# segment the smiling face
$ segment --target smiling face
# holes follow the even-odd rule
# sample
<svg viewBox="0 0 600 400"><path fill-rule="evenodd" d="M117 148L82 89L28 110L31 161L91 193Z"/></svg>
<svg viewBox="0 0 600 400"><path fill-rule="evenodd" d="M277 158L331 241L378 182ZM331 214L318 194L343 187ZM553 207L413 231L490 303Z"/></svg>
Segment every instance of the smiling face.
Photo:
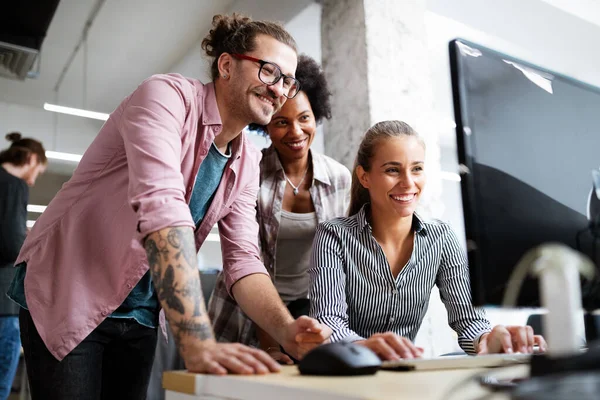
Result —
<svg viewBox="0 0 600 400"><path fill-rule="evenodd" d="M424 146L416 136L402 135L381 140L376 146L375 152L370 161L370 167L368 172L361 166L357 166L357 175L361 183L369 192L372 213L377 213L383 215L406 217L412 216L418 203L426 181L424 170L425 154Z"/></svg>
<svg viewBox="0 0 600 400"><path fill-rule="evenodd" d="M293 99L289 99L283 106L281 110L276 114L266 128L268 134L283 163L297 159L302 159L308 157L308 151L315 135L316 129L316 123L310 103L305 93L301 91Z"/></svg>
<svg viewBox="0 0 600 400"><path fill-rule="evenodd" d="M278 112L287 99L283 94L283 78L275 84L270 86L262 82L259 78L260 63L243 59L232 59L231 74L230 97L232 102L231 107L244 121L261 125L267 125L274 114ZM281 70L283 74L294 77L297 63L297 53L289 46L267 35L258 35L255 39L255 49L245 55L276 64Z"/></svg>

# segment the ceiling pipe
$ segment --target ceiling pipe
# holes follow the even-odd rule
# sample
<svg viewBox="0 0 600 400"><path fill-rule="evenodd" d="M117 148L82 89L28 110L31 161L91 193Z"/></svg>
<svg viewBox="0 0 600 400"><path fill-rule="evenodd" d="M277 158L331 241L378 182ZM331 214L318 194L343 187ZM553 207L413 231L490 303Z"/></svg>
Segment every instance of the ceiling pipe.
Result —
<svg viewBox="0 0 600 400"><path fill-rule="evenodd" d="M67 61L58 79L54 88L57 93L74 59L82 45L86 42L88 33L95 19L106 0L97 0L84 26L81 37Z"/></svg>

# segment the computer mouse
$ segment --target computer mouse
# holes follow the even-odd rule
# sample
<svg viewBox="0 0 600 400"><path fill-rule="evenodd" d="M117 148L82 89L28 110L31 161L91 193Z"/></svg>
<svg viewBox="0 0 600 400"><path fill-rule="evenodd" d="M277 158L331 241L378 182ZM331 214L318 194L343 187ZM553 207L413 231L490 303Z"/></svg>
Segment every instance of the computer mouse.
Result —
<svg viewBox="0 0 600 400"><path fill-rule="evenodd" d="M381 361L377 355L367 347L351 343L343 342L337 342L319 346L307 353L298 366L301 374L306 375L350 376L357 375L370 375L375 373L381 367Z"/></svg>

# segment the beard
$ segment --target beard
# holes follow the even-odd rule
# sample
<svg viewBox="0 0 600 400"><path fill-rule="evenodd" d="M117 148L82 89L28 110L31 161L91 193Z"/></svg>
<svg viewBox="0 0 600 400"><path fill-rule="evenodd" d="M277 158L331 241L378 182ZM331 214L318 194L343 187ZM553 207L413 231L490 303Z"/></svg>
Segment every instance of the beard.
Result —
<svg viewBox="0 0 600 400"><path fill-rule="evenodd" d="M248 124L252 123L260 125L267 125L275 113L279 111L283 103L275 94L266 87L257 87L257 88L242 90L234 90L234 92L243 93L240 95L232 95L230 108L234 114L248 122ZM257 96L262 96L267 98L272 101L272 105L265 102Z"/></svg>
<svg viewBox="0 0 600 400"><path fill-rule="evenodd" d="M254 90L250 91L249 96L251 97L248 107L252 114L253 118L258 119L252 122L263 125L267 125L275 114L281 109L282 104L274 93L267 88L259 88ZM265 102L257 96L262 96L272 101L272 105Z"/></svg>

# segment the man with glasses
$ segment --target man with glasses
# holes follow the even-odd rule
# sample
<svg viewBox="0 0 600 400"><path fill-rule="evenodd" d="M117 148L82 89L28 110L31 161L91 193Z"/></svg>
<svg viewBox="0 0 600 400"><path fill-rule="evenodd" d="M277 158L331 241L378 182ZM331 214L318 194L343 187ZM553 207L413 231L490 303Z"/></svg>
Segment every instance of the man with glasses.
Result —
<svg viewBox="0 0 600 400"><path fill-rule="evenodd" d="M187 368L192 372L258 374L280 369L265 352L238 344L216 343L203 300L197 266L197 250L218 222L227 288L246 314L297 357L327 339L332 331L307 316L294 321L278 295L259 256L255 210L258 188L260 154L241 132L250 123L266 125L285 101L298 93L299 85L294 76L297 58L294 40L280 25L237 16L214 16L212 29L202 44L208 56L214 59L211 68L213 82L206 84L177 75L155 75L144 82L116 108L84 155L71 180L65 184L32 229L17 260L18 270L8 295L21 306L20 319L23 343L32 395L34 399L144 399L156 344L161 306Z"/></svg>

